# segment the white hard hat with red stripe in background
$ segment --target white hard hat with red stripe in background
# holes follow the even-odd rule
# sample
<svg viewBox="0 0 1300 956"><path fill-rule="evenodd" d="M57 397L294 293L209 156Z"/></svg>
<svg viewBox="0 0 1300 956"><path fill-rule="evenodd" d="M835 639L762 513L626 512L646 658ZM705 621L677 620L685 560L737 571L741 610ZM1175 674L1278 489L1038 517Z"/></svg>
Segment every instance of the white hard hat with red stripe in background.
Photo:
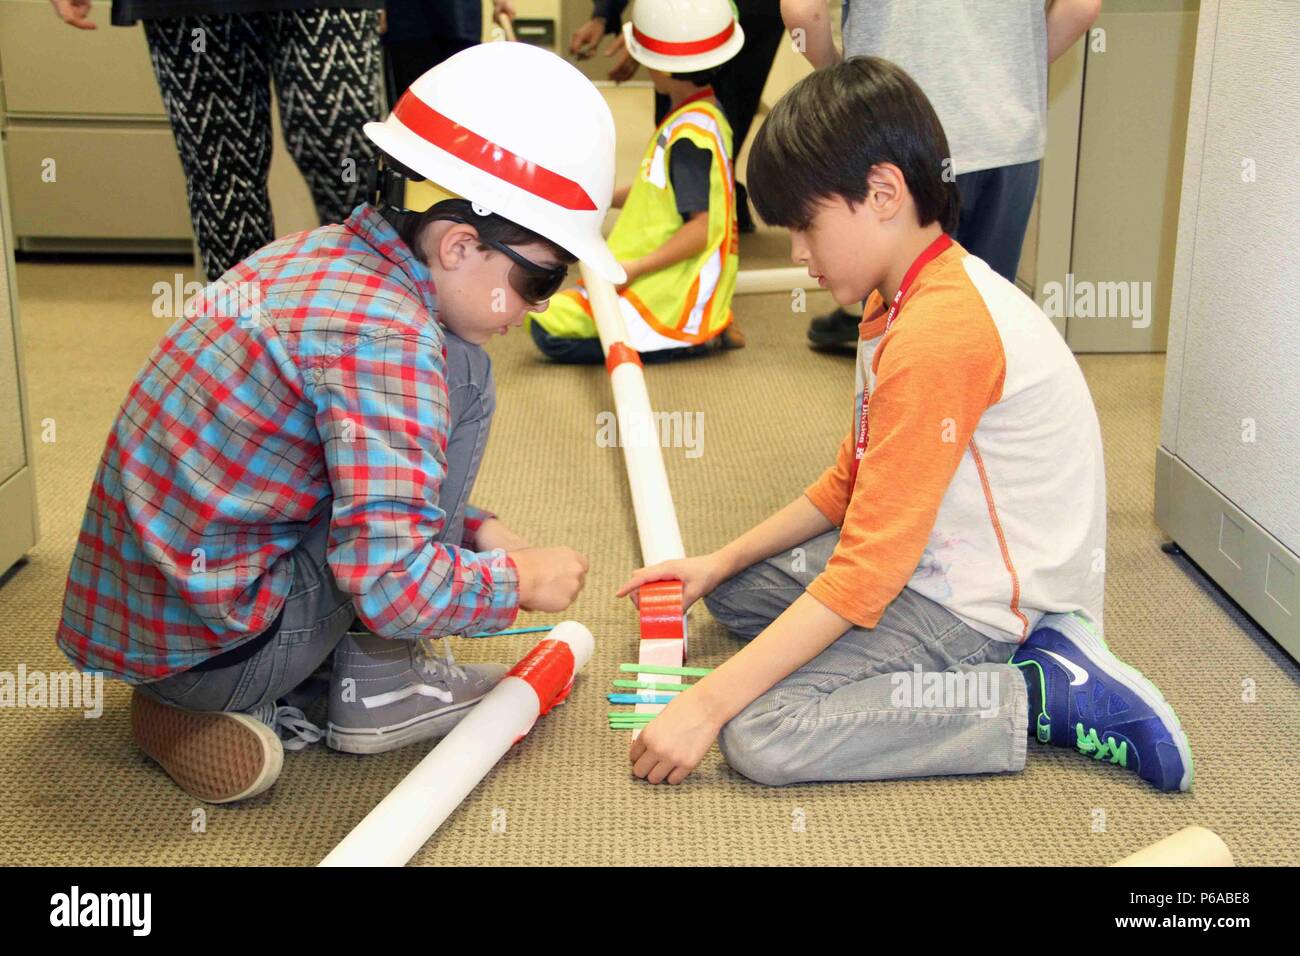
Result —
<svg viewBox="0 0 1300 956"><path fill-rule="evenodd" d="M602 227L614 188L615 132L613 117L603 96L581 72L554 54L529 44L485 43L456 54L414 80L385 121L365 124L364 132L384 153L438 186L547 239L588 264L597 273L615 284L625 281L627 275L604 241Z"/></svg>
<svg viewBox="0 0 1300 956"><path fill-rule="evenodd" d="M736 18L735 10L730 0L636 0L630 20L623 27L625 42L631 57L649 68L670 73L686 73L711 69L729 60L739 52L744 42L744 33Z"/></svg>

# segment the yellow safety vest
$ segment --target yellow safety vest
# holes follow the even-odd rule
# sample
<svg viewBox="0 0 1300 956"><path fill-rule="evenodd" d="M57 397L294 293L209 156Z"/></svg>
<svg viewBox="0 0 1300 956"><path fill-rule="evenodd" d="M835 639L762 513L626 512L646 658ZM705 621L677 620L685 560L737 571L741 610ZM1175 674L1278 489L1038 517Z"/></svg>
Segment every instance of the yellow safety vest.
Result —
<svg viewBox="0 0 1300 956"><path fill-rule="evenodd" d="M669 155L673 144L684 137L712 154L707 245L700 254L634 280L621 294L651 329L665 337L691 345L717 336L733 320L730 306L738 265L739 244L731 157L732 131L719 106L701 99L688 99L666 117L648 146L637 177L608 240L609 247L620 261L638 258L662 246L683 224L669 173Z"/></svg>

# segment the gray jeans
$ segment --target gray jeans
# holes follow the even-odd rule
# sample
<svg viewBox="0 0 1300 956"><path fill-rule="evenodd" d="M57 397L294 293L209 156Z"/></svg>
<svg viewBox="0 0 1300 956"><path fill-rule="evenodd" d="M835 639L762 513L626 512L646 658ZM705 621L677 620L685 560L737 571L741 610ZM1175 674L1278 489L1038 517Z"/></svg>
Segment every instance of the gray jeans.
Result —
<svg viewBox="0 0 1300 956"><path fill-rule="evenodd" d="M873 629L852 627L826 650L766 691L723 727L718 743L731 767L756 782L772 785L811 781L857 781L933 775L1019 771L1025 764L1028 729L1026 684L1018 668L1008 664L1016 645L984 636L940 606L905 587ZM754 638L791 605L826 565L839 539L838 529L814 537L793 552L755 563L717 588L703 600L715 618L744 641Z"/></svg>
<svg viewBox="0 0 1300 956"><path fill-rule="evenodd" d="M249 711L280 699L304 683L327 661L356 618L352 598L339 589L326 560L330 509L326 506L295 548L286 557L293 565L292 584L281 615L277 634L246 660L210 670L189 670L150 684L139 685L140 690L164 702L195 711ZM439 491L439 505L446 517L437 540L459 545L463 535L465 507L481 461L495 408L495 389L490 359L483 349L445 332L450 431L446 451L447 472Z"/></svg>

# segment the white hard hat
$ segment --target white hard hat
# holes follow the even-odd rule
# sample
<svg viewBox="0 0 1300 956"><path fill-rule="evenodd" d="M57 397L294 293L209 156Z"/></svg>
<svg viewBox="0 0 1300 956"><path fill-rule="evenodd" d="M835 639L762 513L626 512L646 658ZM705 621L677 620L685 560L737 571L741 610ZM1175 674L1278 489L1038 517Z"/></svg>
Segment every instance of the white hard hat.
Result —
<svg viewBox="0 0 1300 956"><path fill-rule="evenodd" d="M581 72L551 52L523 43L489 43L467 48L414 80L385 121L367 123L363 131L382 151L439 186L552 241L581 260L611 282L622 283L627 276L602 237L602 224L614 193L615 123L604 97Z"/></svg>
<svg viewBox="0 0 1300 956"><path fill-rule="evenodd" d="M623 27L625 42L631 56L646 67L667 72L693 72L718 66L736 55L744 44L744 33L736 19L730 0L636 0L631 19Z"/></svg>

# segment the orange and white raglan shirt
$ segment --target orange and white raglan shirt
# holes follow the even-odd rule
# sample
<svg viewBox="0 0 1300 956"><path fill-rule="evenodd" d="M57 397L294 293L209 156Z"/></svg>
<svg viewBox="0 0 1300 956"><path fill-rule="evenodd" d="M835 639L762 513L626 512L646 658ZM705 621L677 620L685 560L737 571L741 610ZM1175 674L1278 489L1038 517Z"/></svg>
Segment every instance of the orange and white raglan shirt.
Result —
<svg viewBox="0 0 1300 956"><path fill-rule="evenodd" d="M842 534L826 569L811 582L808 591L823 604L860 627L873 627L904 586L939 604L979 632L1006 642L1022 642L1044 613L1079 611L1102 629L1106 503L1103 454L1098 417L1081 370L1060 334L1033 300L955 243L917 272L887 333L885 304L878 292L868 300L860 330L857 366L857 405L869 394L869 438L854 483L851 478L856 436L851 430L833 465L805 493Z"/></svg>

